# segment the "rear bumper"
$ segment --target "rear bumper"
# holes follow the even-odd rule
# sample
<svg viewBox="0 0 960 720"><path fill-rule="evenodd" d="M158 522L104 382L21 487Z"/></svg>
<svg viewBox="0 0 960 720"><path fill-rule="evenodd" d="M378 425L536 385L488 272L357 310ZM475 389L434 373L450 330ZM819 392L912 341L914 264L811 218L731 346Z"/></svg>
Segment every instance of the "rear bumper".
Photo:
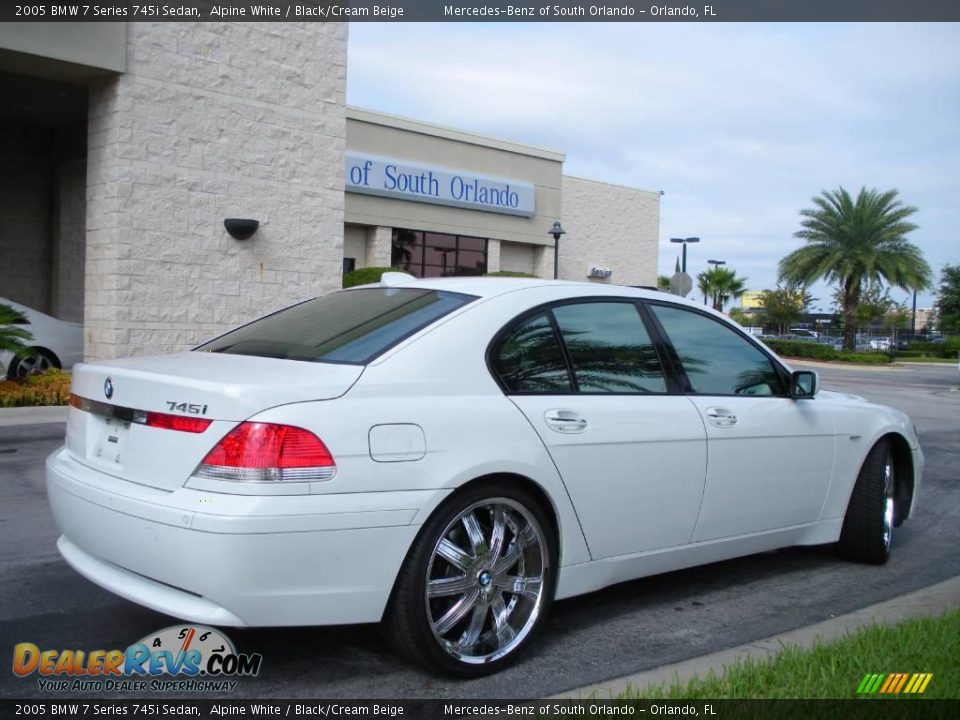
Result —
<svg viewBox="0 0 960 720"><path fill-rule="evenodd" d="M164 613L187 620L223 626L280 626L374 622L381 618L398 570L419 528L417 520L448 491L387 492L320 496L229 496L184 488L170 493L116 479L77 463L64 448L48 457L46 469L49 502L62 534L57 546L66 561L89 580L125 598ZM220 512L201 512L210 507Z"/></svg>

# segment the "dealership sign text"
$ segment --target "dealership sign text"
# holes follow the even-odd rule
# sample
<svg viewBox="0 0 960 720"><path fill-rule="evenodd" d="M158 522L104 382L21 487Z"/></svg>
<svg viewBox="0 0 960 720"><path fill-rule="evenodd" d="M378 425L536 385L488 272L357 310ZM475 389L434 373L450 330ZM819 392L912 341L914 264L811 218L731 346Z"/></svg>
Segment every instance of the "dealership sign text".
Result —
<svg viewBox="0 0 960 720"><path fill-rule="evenodd" d="M359 153L347 153L346 190L350 192L528 217L533 215L535 210L535 187L530 183L486 176L454 170L431 167L409 161L386 158Z"/></svg>

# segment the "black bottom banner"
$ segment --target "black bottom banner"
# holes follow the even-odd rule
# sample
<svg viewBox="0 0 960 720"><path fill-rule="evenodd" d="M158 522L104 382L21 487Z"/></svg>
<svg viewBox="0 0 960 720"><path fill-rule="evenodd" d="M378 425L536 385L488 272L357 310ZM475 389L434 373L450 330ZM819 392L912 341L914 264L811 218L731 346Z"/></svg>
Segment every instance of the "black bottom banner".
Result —
<svg viewBox="0 0 960 720"><path fill-rule="evenodd" d="M885 720L939 718L954 720L960 716L960 700L887 699L827 700L639 700L627 701L592 699L580 700L519 700L514 702L474 700L411 700L389 701L274 700L254 701L184 700L143 701L131 700L86 700L35 701L0 700L0 717L8 718L190 717L217 720L230 717L325 718L358 717L385 718L410 718L416 720L451 720L457 718L624 718L695 717L707 720L748 719L765 720L838 718L844 720Z"/></svg>

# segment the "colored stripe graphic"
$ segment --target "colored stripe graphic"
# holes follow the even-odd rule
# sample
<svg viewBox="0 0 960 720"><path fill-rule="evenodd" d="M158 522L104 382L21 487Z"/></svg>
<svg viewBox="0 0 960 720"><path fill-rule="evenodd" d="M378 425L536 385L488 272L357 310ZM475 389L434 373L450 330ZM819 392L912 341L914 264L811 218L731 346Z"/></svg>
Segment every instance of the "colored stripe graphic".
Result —
<svg viewBox="0 0 960 720"><path fill-rule="evenodd" d="M910 675L906 673L902 673L900 677L898 682L897 682L895 690L891 690L891 692L900 693L903 687L907 681Z"/></svg>
<svg viewBox="0 0 960 720"><path fill-rule="evenodd" d="M887 693L897 675L892 673L887 675L885 680L879 692L883 694Z"/></svg>
<svg viewBox="0 0 960 720"><path fill-rule="evenodd" d="M933 677L933 673L869 673L864 676L856 690L856 694L923 694Z"/></svg>

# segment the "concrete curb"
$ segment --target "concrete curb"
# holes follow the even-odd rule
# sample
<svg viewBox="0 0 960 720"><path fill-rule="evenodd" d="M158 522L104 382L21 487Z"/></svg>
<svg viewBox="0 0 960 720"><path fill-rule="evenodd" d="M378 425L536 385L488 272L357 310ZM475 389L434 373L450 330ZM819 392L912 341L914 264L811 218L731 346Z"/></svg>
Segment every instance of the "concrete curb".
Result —
<svg viewBox="0 0 960 720"><path fill-rule="evenodd" d="M953 361L941 363L898 361L886 364L865 364L841 362L830 362L820 361L804 358L792 358L786 357L783 359L792 365L802 365L835 369L863 370L880 372L887 371L900 371L907 370L913 367L943 367L952 368L958 364Z"/></svg>
<svg viewBox="0 0 960 720"><path fill-rule="evenodd" d="M952 608L960 607L960 575L944 582L819 623L760 640L749 644L599 683L574 689L551 697L559 699L577 699L592 696L603 699L618 695L630 686L642 690L651 685L669 684L676 680L683 683L697 676L704 677L711 669L718 674L738 660L750 657L759 660L774 658L786 645L808 648L817 640L828 641L873 624L892 624L909 618L937 616Z"/></svg>
<svg viewBox="0 0 960 720"><path fill-rule="evenodd" d="M819 361L803 358L784 358L789 365L800 365L817 368L825 368L856 371L889 372L903 371L907 369L904 365L893 363L879 365Z"/></svg>
<svg viewBox="0 0 960 720"><path fill-rule="evenodd" d="M44 406L40 407L0 408L0 427L22 425L56 423L65 423L67 418L68 406Z"/></svg>

